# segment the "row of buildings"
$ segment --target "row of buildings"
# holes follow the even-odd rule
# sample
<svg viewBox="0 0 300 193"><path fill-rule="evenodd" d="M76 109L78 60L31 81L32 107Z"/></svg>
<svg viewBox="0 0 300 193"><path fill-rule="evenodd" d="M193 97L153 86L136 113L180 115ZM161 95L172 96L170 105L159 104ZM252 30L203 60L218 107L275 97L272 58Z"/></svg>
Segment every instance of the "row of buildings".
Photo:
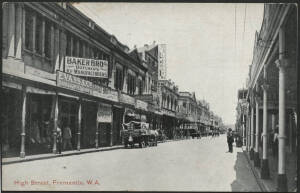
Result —
<svg viewBox="0 0 300 193"><path fill-rule="evenodd" d="M297 174L297 152L299 152L299 145L297 141L297 133L299 134L297 122L297 99L299 99L298 92L299 85L297 85L299 65L297 59L299 51L298 49L297 20L297 6L294 4L265 4L264 9L263 21L260 31L255 34L255 39L252 64L250 66L247 81L247 88L238 90L237 120L235 125L244 138L244 144L255 167L261 171L260 176L262 180L270 180L274 182L275 186L273 190L283 192L294 191L296 186L295 181Z"/></svg>
<svg viewBox="0 0 300 193"><path fill-rule="evenodd" d="M122 143L121 131L122 125L130 116L148 122L153 129L163 129L169 139L173 139L180 134L188 135L188 129L195 129L204 132L222 126L222 119L209 110L209 104L205 101L196 99L195 93L180 92L177 86L170 80L166 80L166 45L153 43L140 48L136 47L132 49L118 41L116 37L108 33L72 5L64 2L60 3L52 2L43 3L33 2L21 2L19 3L2 3L2 10L2 70L1 131L2 151L3 157L11 157L53 152L57 152L57 126L63 129L67 126L71 127L73 149L94 148L117 145Z"/></svg>

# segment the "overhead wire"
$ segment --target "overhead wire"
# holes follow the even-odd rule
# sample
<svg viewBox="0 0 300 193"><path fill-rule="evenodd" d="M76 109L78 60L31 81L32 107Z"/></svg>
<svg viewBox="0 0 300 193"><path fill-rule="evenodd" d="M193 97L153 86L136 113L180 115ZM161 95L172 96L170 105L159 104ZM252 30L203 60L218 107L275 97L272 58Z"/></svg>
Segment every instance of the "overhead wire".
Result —
<svg viewBox="0 0 300 193"><path fill-rule="evenodd" d="M235 12L234 17L234 26L235 24L234 29L235 35L234 33L235 38L234 43L234 62L236 66L236 50L237 52L236 46L237 48L236 43L236 10L237 6L235 3L235 5L234 14Z"/></svg>

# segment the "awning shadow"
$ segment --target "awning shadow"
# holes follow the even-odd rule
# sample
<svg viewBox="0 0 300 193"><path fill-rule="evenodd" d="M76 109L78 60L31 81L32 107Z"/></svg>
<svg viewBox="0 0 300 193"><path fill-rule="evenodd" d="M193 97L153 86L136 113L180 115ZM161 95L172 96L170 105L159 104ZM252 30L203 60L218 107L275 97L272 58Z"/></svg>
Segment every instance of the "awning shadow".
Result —
<svg viewBox="0 0 300 193"><path fill-rule="evenodd" d="M261 190L258 185L254 176L249 165L248 164L247 158L245 156L243 152L237 152L237 158L234 167L234 169L236 173L236 178L231 184L231 190L234 192L261 192Z"/></svg>

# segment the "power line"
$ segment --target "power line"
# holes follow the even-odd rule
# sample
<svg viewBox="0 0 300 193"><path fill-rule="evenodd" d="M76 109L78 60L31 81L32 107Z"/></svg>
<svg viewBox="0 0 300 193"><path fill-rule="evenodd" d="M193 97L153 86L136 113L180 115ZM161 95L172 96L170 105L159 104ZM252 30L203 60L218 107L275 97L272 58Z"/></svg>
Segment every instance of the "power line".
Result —
<svg viewBox="0 0 300 193"><path fill-rule="evenodd" d="M236 9L237 5L235 3L235 15L234 20L235 18L235 24L234 28L235 34L234 33L235 37L234 48L234 58L235 62L234 60L236 66Z"/></svg>
<svg viewBox="0 0 300 193"><path fill-rule="evenodd" d="M245 9L244 13L245 11L244 18L244 23L243 36L243 42L244 40L245 29L246 25L245 27L246 19L247 5L246 3L245 5Z"/></svg>
<svg viewBox="0 0 300 193"><path fill-rule="evenodd" d="M244 15L244 19L243 23L244 21L243 27L242 42L242 62L244 62L244 40L245 32L246 24L245 26L246 22L246 18L247 8L247 4L245 4L245 8L244 13L245 13Z"/></svg>

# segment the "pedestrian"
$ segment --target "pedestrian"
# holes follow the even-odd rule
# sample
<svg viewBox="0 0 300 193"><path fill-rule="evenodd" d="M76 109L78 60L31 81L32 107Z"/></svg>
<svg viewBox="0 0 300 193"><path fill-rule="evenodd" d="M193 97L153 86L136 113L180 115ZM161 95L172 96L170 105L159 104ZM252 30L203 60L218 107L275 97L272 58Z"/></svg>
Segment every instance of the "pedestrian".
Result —
<svg viewBox="0 0 300 193"><path fill-rule="evenodd" d="M62 148L62 132L59 126L57 126L57 132L56 130L57 134L56 140L57 144L58 155L59 154L61 154Z"/></svg>
<svg viewBox="0 0 300 193"><path fill-rule="evenodd" d="M64 128L63 135L63 148L65 151L66 147L67 146L68 146L73 150L72 144L71 141L72 135L71 130L69 125L68 125Z"/></svg>
<svg viewBox="0 0 300 193"><path fill-rule="evenodd" d="M233 148L232 144L234 141L234 137L231 129L230 127L227 134L227 138L228 148L229 149L228 152L232 153L233 152Z"/></svg>
<svg viewBox="0 0 300 193"><path fill-rule="evenodd" d="M276 125L276 127L274 131L273 138L273 143L272 147L273 153L273 157L277 156L278 152L278 125Z"/></svg>

